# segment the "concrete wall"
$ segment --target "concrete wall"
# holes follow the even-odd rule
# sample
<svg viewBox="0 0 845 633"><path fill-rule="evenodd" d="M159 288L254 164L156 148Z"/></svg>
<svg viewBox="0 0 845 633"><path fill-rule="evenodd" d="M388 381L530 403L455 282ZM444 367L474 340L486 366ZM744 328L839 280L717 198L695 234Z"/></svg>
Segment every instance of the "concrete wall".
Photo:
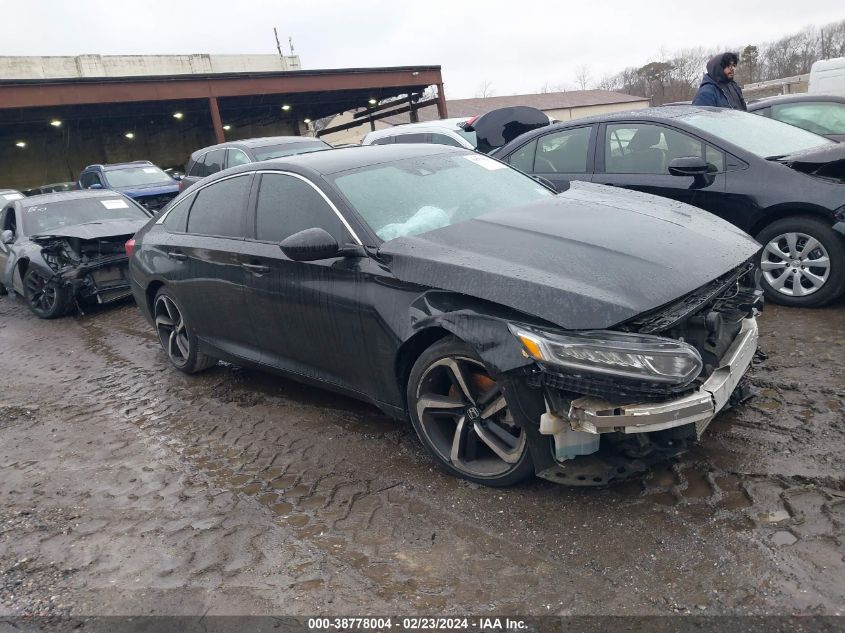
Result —
<svg viewBox="0 0 845 633"><path fill-rule="evenodd" d="M116 77L222 73L243 72L275 72L301 69L299 56L286 56L282 59L277 55L222 55L192 54L188 55L130 55L108 56L95 55L65 56L0 56L0 79L43 79L93 77Z"/></svg>

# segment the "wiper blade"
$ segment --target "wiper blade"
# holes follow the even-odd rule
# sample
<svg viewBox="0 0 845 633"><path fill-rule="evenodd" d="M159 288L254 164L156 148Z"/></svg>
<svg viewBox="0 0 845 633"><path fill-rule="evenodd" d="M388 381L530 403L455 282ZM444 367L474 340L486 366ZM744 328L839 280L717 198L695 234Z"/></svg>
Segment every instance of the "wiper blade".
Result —
<svg viewBox="0 0 845 633"><path fill-rule="evenodd" d="M765 157L765 160L770 161L778 161L788 156L788 154L782 154L778 155L774 155Z"/></svg>

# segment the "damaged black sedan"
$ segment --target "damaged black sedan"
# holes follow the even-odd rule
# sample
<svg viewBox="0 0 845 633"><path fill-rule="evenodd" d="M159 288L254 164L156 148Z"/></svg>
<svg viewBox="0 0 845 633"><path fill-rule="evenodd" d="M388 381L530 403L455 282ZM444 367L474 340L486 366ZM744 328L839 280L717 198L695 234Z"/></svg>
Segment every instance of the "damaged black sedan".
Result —
<svg viewBox="0 0 845 633"><path fill-rule="evenodd" d="M56 318L85 302L106 303L130 296L130 291L126 273L127 265L125 242L150 219L151 214L126 197L111 191L73 191L35 196L8 202L0 211L0 295L12 290L23 296L32 312L43 319Z"/></svg>
<svg viewBox="0 0 845 633"><path fill-rule="evenodd" d="M578 182L560 195L494 159L461 149L426 145L391 145L337 150L236 167L193 185L131 241L130 280L138 304L155 329L172 365L191 374L221 360L272 370L371 402L391 416L411 421L425 447L448 472L495 487L512 484L534 473L557 482L596 485L634 473L694 442L736 392L756 350L759 292L752 261L760 245L730 224L688 206L652 196Z"/></svg>

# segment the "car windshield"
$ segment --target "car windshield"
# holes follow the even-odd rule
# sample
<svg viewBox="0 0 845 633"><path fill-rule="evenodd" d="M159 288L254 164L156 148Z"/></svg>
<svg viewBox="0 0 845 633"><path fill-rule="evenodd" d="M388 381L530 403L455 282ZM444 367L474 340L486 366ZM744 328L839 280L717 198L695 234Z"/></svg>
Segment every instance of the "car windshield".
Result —
<svg viewBox="0 0 845 633"><path fill-rule="evenodd" d="M145 212L134 203L123 198L93 198L58 201L26 207L22 210L23 226L26 235L39 235L48 234L67 226L121 219L142 220L149 219L150 215Z"/></svg>
<svg viewBox="0 0 845 633"><path fill-rule="evenodd" d="M159 184L174 184L173 179L158 167L150 165L137 165L139 166L123 167L106 170L105 175L110 187L115 188L119 188L141 186Z"/></svg>
<svg viewBox="0 0 845 633"><path fill-rule="evenodd" d="M252 149L257 161L261 161L317 151L331 149L331 146L321 141L316 140L309 142L300 142L258 147Z"/></svg>
<svg viewBox="0 0 845 633"><path fill-rule="evenodd" d="M765 158L779 157L821 146L830 144L834 142L823 137L791 125L756 115L732 110L725 110L716 112L701 112L680 117L685 123L718 137L752 153Z"/></svg>
<svg viewBox="0 0 845 633"><path fill-rule="evenodd" d="M468 220L493 211L527 204L555 194L534 180L491 158L472 153L467 154L431 155L369 166L344 172L334 177L334 184L379 237L385 241L400 237L419 234Z"/></svg>

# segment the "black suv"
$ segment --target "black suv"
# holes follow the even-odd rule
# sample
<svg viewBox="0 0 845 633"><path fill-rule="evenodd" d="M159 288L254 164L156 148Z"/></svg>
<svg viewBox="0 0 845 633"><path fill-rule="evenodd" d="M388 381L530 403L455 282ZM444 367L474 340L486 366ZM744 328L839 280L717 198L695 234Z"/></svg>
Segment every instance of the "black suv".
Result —
<svg viewBox="0 0 845 633"><path fill-rule="evenodd" d="M332 149L332 146L316 138L293 136L279 136L248 139L228 142L199 149L191 155L184 178L180 182L180 192L201 179L227 168L245 164L327 149Z"/></svg>

